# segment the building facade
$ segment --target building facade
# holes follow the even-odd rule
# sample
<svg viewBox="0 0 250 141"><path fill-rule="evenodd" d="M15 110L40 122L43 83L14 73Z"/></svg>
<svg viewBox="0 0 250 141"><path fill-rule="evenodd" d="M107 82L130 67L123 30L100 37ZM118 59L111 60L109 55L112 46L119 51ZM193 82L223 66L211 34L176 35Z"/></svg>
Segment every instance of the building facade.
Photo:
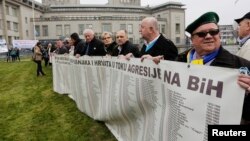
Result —
<svg viewBox="0 0 250 141"><path fill-rule="evenodd" d="M236 44L237 42L237 33L235 29L234 31L233 25L220 25L219 27L221 34L221 40L222 44L226 45L231 44Z"/></svg>
<svg viewBox="0 0 250 141"><path fill-rule="evenodd" d="M64 0L43 0L42 4L29 0L0 0L1 7L0 20L0 38L5 38L10 45L13 39L29 39L48 40L69 37L71 33L76 32L80 34L82 39L83 38L82 34L84 29L89 28L93 29L98 37L100 36L102 32L107 31L114 33L121 29L127 29L129 40L136 44L142 44L143 42L140 35L139 30L140 23L142 19L149 16L153 16L158 19L160 32L168 38L172 40L177 46L183 46L185 43L185 10L184 5L178 2L168 2L152 7L147 6L142 8L140 0L109 0L107 4L103 5L81 5L79 0L72 1Z"/></svg>
<svg viewBox="0 0 250 141"><path fill-rule="evenodd" d="M79 5L80 4L80 0L42 0L42 4L47 6L54 5Z"/></svg>
<svg viewBox="0 0 250 141"><path fill-rule="evenodd" d="M23 39L34 39L34 35L33 31L34 23L30 21L32 19L34 15L42 15L44 10L44 6L43 6L39 3L34 2L27 0L0 0L0 39L4 39L8 42L6 43L10 45L12 44L12 40Z"/></svg>

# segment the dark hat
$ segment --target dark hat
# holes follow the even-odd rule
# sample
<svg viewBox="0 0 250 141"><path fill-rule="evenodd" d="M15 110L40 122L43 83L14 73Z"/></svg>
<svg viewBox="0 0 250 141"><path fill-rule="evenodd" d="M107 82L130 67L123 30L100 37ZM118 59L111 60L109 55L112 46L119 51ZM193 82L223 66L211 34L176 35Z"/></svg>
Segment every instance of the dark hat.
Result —
<svg viewBox="0 0 250 141"><path fill-rule="evenodd" d="M242 20L246 19L250 19L250 12L249 12L242 17L243 18L235 19L235 21L239 24Z"/></svg>
<svg viewBox="0 0 250 141"><path fill-rule="evenodd" d="M76 41L80 39L78 34L77 33L73 33L69 36Z"/></svg>
<svg viewBox="0 0 250 141"><path fill-rule="evenodd" d="M202 15L192 23L191 24L187 26L186 31L190 33L191 34L192 34L194 30L198 28L200 26L204 24L211 23L215 23L216 25L219 21L219 16L214 12L208 12Z"/></svg>

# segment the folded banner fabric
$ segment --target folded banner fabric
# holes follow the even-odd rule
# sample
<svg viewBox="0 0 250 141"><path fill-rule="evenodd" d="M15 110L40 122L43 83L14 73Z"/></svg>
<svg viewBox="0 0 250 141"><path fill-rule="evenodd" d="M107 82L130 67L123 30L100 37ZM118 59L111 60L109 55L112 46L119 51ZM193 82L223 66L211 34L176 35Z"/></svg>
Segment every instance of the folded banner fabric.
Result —
<svg viewBox="0 0 250 141"><path fill-rule="evenodd" d="M75 58L74 56L62 55L55 55L53 58L53 90L61 94L69 94L74 100L78 106L79 110L96 120L103 121L119 141L194 141L207 141L207 125L216 124L240 124L244 94L244 90L239 87L237 83L238 70L216 67L195 65L170 61L162 61L157 65L150 60L145 60L141 63L140 59L120 60L114 57L110 58L100 57L85 57Z"/></svg>

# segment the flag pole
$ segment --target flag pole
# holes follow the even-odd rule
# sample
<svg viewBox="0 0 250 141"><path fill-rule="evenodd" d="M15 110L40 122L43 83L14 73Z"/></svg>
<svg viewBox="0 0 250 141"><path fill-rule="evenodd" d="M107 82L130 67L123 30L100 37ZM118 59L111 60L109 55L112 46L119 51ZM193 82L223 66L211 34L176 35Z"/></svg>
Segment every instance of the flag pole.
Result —
<svg viewBox="0 0 250 141"><path fill-rule="evenodd" d="M33 21L33 28L34 32L33 30L34 38L35 41L36 39L36 35L35 22L35 14L34 7L35 9L34 0L32 0L32 7Z"/></svg>

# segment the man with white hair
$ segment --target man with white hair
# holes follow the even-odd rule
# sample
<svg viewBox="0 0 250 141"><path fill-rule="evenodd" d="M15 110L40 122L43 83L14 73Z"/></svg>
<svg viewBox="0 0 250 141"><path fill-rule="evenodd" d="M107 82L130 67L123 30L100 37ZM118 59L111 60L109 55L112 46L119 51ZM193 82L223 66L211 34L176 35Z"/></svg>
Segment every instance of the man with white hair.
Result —
<svg viewBox="0 0 250 141"><path fill-rule="evenodd" d="M106 52L104 48L104 43L100 40L96 38L95 39L95 34L93 30L91 29L85 29L83 33L83 34L85 38L86 42L83 53L84 55L95 56L105 56L106 54Z"/></svg>

